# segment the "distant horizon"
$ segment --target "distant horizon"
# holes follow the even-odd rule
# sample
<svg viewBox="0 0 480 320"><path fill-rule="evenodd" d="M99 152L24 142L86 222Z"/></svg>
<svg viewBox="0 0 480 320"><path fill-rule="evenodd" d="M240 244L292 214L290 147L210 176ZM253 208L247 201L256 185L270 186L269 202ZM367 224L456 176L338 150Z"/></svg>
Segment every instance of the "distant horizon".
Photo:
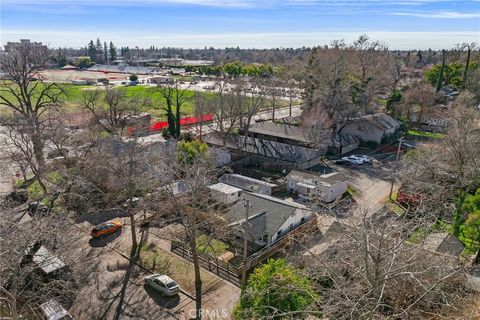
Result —
<svg viewBox="0 0 480 320"><path fill-rule="evenodd" d="M0 45L23 38L43 43L51 47L64 47L81 48L97 38L108 42L112 41L117 47L169 47L197 49L207 47L221 48L230 47L239 47L243 49L253 49L298 48L328 45L331 41L343 39L350 45L360 34L366 34L372 39L382 41L392 50L431 50L449 49L460 43L471 42L480 43L480 0L334 0L139 0L2 0L0 14Z"/></svg>
<svg viewBox="0 0 480 320"><path fill-rule="evenodd" d="M108 43L112 41L117 48L124 47L144 49L148 49L153 46L157 48L200 49L208 48L221 49L238 47L243 50L263 50L284 49L291 48L295 49L330 46L332 41L337 40L344 40L347 46L353 43L360 35L365 34L372 40L378 40L390 50L394 51L431 50L438 51L444 49L453 49L457 44L474 42L480 44L480 39L477 39L477 33L473 32L432 32L428 33L388 32L357 32L349 34L338 32L326 33L282 34L238 34L226 35L238 40L219 45L218 40L214 41L217 45L203 44L198 44L194 46L189 46L188 43L199 43L203 37L214 38L217 36L203 35L178 35L177 37L185 39L181 41L171 41L169 45L167 40L157 43L153 41L149 44L145 41L145 45L138 45L138 41L134 42L120 43L121 40L114 36L107 38L101 36L90 38L80 45L72 45L72 43L78 43L80 40L72 41L71 43L45 40L40 36L29 36L29 33L24 33L20 33L18 37L2 37L0 43L2 47L9 42L18 42L22 39L28 39L33 42L40 42L52 49L63 48L79 50L86 47L91 39L95 42L97 38ZM250 46L241 46L242 40L252 41L252 38L262 38L271 43L276 43L279 45L263 46L258 47ZM323 41L317 41L313 39L302 43L285 41L285 36L300 37L305 38L323 36L325 37ZM441 44L429 46L425 45L425 39L436 39L449 43L444 46ZM396 44L391 46L387 39L392 40L392 36L396 39L390 42ZM152 35L146 39L160 37ZM412 43L409 45L404 45L407 43Z"/></svg>

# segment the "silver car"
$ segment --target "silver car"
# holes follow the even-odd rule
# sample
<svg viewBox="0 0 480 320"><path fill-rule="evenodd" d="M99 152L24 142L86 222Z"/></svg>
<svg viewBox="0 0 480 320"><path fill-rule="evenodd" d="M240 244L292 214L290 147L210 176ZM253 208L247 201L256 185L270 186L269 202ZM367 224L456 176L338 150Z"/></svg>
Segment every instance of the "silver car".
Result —
<svg viewBox="0 0 480 320"><path fill-rule="evenodd" d="M165 296L175 296L180 292L180 288L178 284L174 280L169 277L165 275L155 274L144 277L145 284L151 288L157 291L161 294Z"/></svg>

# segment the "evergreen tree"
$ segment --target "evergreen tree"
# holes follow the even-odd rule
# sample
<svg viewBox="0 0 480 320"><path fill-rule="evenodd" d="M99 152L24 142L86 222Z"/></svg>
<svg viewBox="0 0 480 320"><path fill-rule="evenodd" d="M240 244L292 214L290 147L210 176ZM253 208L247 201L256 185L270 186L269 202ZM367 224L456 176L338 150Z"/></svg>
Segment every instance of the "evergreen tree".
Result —
<svg viewBox="0 0 480 320"><path fill-rule="evenodd" d="M116 60L116 49L113 43L113 42L110 41L109 48L110 59L111 61ZM120 49L123 50L123 48Z"/></svg>
<svg viewBox="0 0 480 320"><path fill-rule="evenodd" d="M92 61L96 61L96 59L97 51L93 42L93 40L91 40L88 45L87 51L87 55L89 56Z"/></svg>
<svg viewBox="0 0 480 320"><path fill-rule="evenodd" d="M108 63L108 49L106 41L105 41L103 45L103 49L104 61L107 61Z"/></svg>

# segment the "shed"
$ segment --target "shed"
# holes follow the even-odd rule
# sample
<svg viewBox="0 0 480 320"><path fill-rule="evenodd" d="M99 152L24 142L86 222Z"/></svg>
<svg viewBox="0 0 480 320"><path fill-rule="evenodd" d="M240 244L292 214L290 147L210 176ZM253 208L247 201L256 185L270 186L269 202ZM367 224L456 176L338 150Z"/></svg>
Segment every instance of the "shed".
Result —
<svg viewBox="0 0 480 320"><path fill-rule="evenodd" d="M46 275L51 275L62 270L67 267L65 263L56 256L49 250L45 246L41 246L33 256L32 260L41 271Z"/></svg>
<svg viewBox="0 0 480 320"><path fill-rule="evenodd" d="M222 182L209 186L209 188L211 191L211 197L217 201L226 204L230 204L235 202L239 199L241 194L242 194L242 189L223 183L220 183Z"/></svg>
<svg viewBox="0 0 480 320"><path fill-rule="evenodd" d="M224 174L219 180L224 183L233 186L255 193L267 195L271 195L273 187L274 189L277 185L260 180L252 178L238 174Z"/></svg>
<svg viewBox="0 0 480 320"><path fill-rule="evenodd" d="M46 302L40 305L40 308L46 320L73 320L72 316L71 316L67 310L54 299L51 299Z"/></svg>

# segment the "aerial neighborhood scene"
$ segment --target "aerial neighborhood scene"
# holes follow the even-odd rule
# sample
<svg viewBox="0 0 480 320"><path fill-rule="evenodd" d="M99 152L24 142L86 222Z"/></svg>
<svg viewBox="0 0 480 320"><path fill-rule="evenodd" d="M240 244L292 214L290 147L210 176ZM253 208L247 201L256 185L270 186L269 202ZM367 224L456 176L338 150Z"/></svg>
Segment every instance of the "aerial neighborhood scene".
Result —
<svg viewBox="0 0 480 320"><path fill-rule="evenodd" d="M230 0L1 0L0 9L0 320L33 320L282 319L365 320L480 319L480 2L476 0L294 0L276 1Z"/></svg>

